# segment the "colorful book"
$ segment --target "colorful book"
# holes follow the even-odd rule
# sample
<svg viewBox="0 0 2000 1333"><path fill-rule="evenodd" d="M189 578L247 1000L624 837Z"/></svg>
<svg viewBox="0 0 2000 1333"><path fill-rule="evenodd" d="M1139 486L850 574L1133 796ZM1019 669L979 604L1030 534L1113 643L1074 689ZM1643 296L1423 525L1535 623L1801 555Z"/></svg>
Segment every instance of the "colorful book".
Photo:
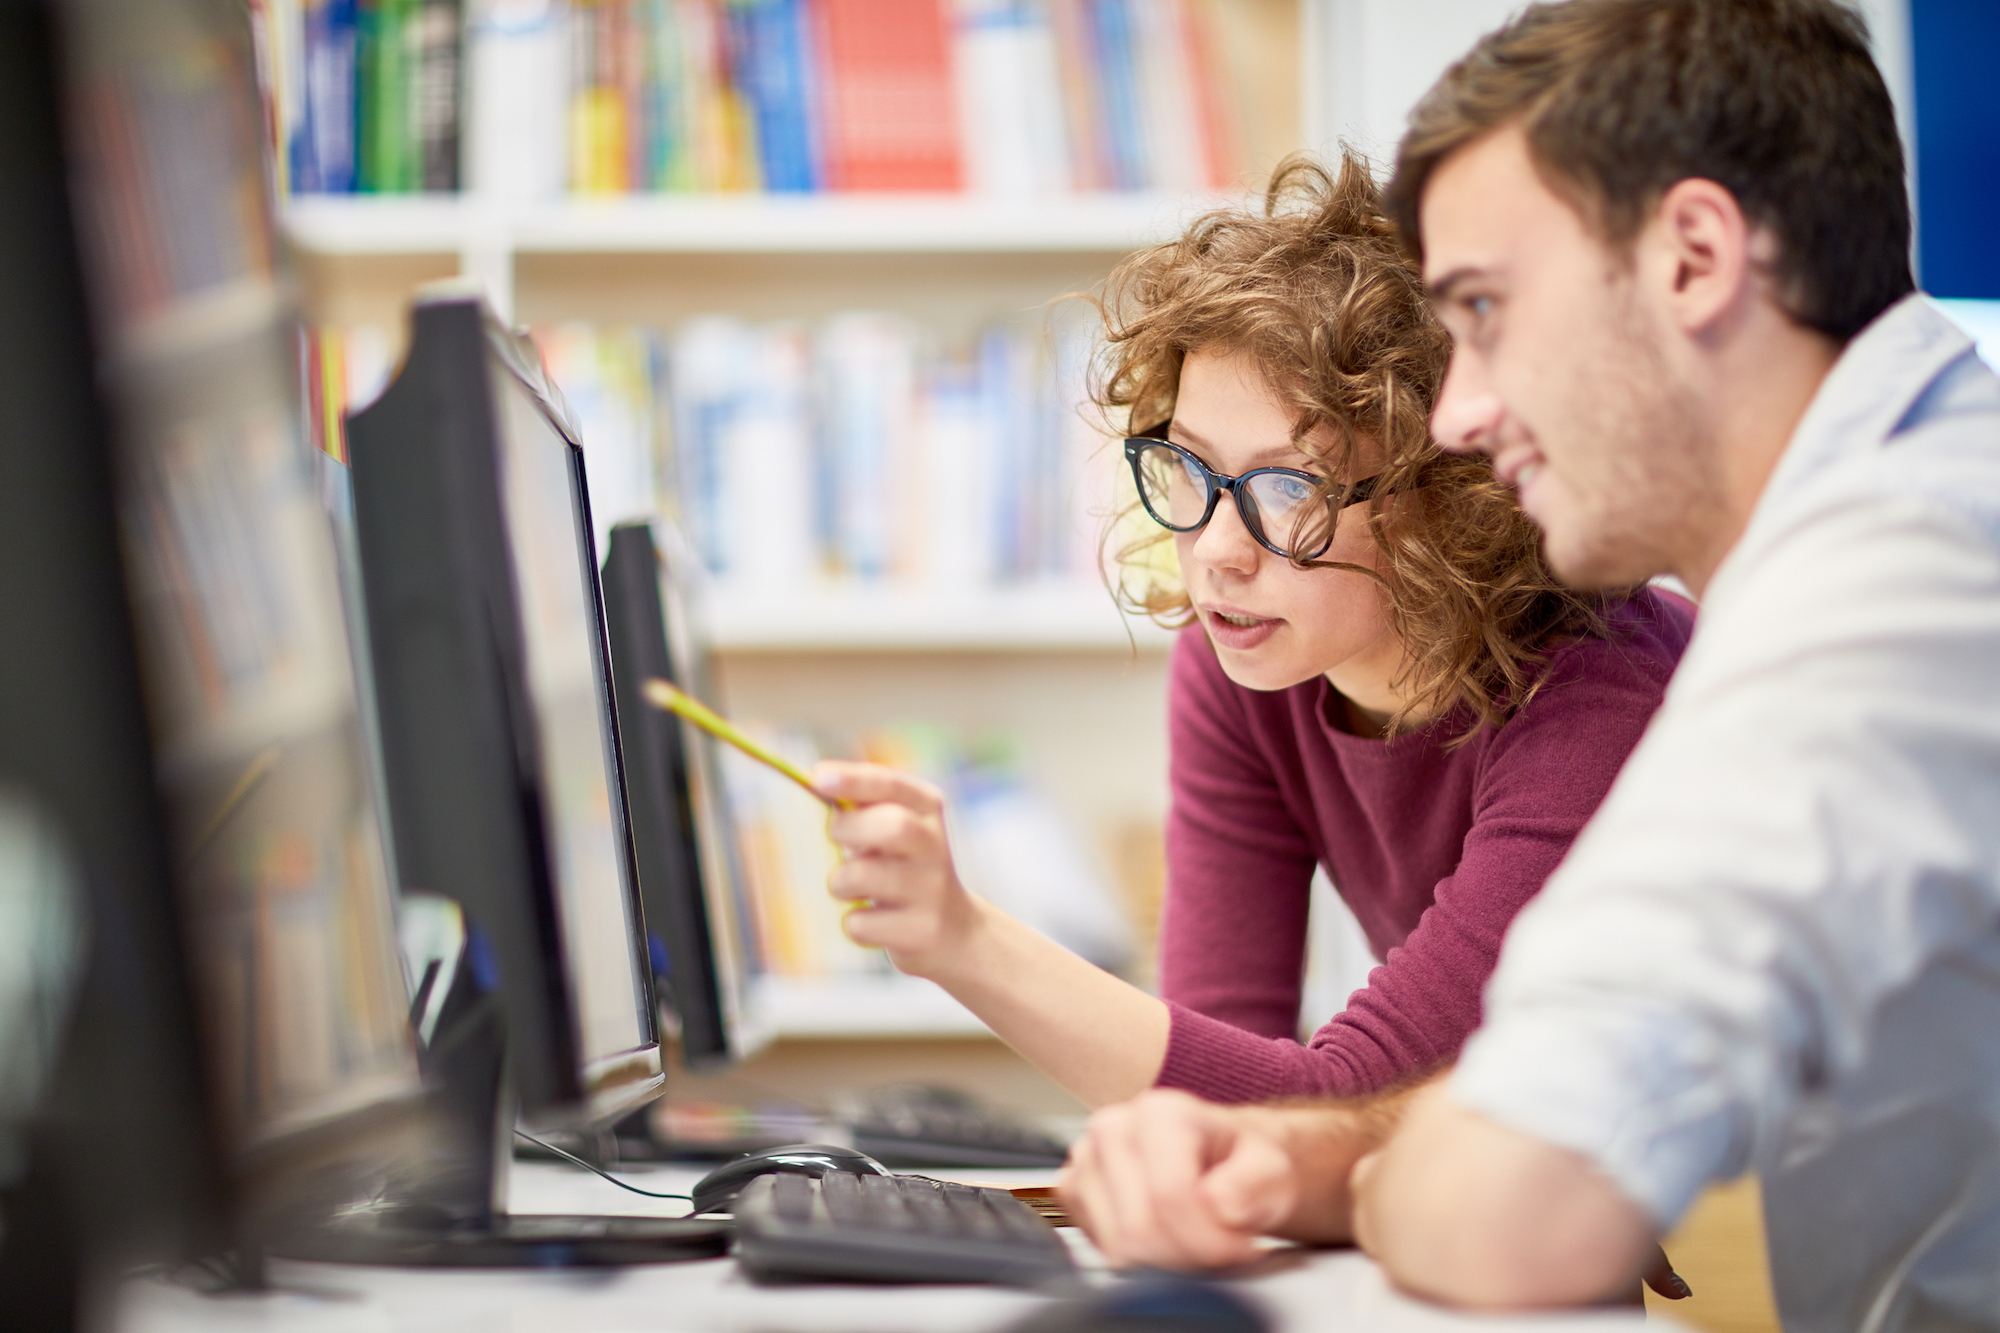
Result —
<svg viewBox="0 0 2000 1333"><path fill-rule="evenodd" d="M737 0L729 10L737 59L736 68L755 122L763 189L775 192L808 192L821 188L822 178L814 125L814 63L806 0Z"/></svg>
<svg viewBox="0 0 2000 1333"><path fill-rule="evenodd" d="M818 48L822 56L823 90L820 101L828 188L849 191L952 191L962 187L963 174L951 64L949 27L942 0L818 0L814 7Z"/></svg>
<svg viewBox="0 0 2000 1333"><path fill-rule="evenodd" d="M292 189L308 193L349 193L355 188L356 0L311 0L303 6L301 30L301 84L298 101L300 120L289 137Z"/></svg>

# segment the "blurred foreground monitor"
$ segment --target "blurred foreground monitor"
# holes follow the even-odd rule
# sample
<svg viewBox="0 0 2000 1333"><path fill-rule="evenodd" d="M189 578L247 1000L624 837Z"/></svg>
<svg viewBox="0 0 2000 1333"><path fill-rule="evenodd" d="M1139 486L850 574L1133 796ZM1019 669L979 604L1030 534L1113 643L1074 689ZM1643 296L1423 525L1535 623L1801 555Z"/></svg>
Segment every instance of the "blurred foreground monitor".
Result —
<svg viewBox="0 0 2000 1333"><path fill-rule="evenodd" d="M78 1322L77 1293L129 1263L224 1256L220 1279L255 1282L261 1244L418 1154L423 1121L378 810L330 531L310 481L296 388L295 327L276 265L245 11L225 0L81 0L5 6L0 69L0 237L10 261L0 304L0 385L15 425L0 448L6 590L0 668L0 781L7 783L17 865L37 868L43 904L69 884L78 944L46 1092L28 1118L19 1179L39 1225L6 1227L0 1267L35 1284L41 1297L9 1308L54 1329Z"/></svg>

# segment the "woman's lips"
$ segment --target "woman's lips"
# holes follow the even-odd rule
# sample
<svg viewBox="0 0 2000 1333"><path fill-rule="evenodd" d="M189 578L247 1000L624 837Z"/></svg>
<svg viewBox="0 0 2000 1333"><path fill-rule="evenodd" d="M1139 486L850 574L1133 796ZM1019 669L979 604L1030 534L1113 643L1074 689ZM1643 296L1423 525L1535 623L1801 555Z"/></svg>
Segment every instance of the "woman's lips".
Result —
<svg viewBox="0 0 2000 1333"><path fill-rule="evenodd" d="M1238 651L1252 649L1267 640L1284 623L1282 619L1265 619L1232 609L1214 608L1203 608L1206 626L1213 641L1222 647Z"/></svg>

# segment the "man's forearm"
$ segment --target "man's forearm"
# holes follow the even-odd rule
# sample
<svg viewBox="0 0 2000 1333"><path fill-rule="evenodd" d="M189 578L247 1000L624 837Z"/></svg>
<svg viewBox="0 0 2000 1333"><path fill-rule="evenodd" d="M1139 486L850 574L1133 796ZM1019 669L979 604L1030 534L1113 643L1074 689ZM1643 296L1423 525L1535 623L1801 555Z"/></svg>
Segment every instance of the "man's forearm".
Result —
<svg viewBox="0 0 2000 1333"><path fill-rule="evenodd" d="M1630 1286L1657 1250L1650 1220L1583 1157L1498 1124L1458 1105L1442 1087L1417 1100L1385 1151L1357 1175L1356 1238L1400 1287L1427 1298L1477 1309L1514 1310L1589 1304L1614 1298Z"/></svg>
<svg viewBox="0 0 2000 1333"><path fill-rule="evenodd" d="M1325 1245L1353 1240L1352 1204L1349 1180L1356 1161L1380 1148L1394 1131L1413 1097L1449 1072L1446 1067L1419 1081L1361 1097L1332 1101L1298 1101L1244 1109L1244 1113L1256 1118L1262 1131L1280 1143L1297 1169L1300 1187L1297 1206L1274 1233L1289 1239Z"/></svg>

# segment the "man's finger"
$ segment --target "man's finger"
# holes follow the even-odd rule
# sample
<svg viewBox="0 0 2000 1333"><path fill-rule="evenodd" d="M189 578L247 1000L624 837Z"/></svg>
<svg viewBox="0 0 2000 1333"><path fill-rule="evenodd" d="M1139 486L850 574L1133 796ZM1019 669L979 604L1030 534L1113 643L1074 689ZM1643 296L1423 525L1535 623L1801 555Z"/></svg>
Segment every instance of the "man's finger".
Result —
<svg viewBox="0 0 2000 1333"><path fill-rule="evenodd" d="M1693 1294L1690 1286L1672 1267L1663 1247L1656 1245L1653 1258L1644 1275L1645 1284L1663 1298L1676 1301L1689 1298Z"/></svg>
<svg viewBox="0 0 2000 1333"><path fill-rule="evenodd" d="M1297 1179L1294 1164L1280 1145L1262 1133L1241 1133L1229 1154L1203 1177L1200 1192L1219 1223L1247 1236L1273 1233L1297 1204Z"/></svg>
<svg viewBox="0 0 2000 1333"><path fill-rule="evenodd" d="M1226 1154L1229 1146L1216 1140L1234 1140L1234 1125L1213 1115L1213 1109L1197 1102L1160 1100L1147 1103L1135 1126L1134 1147L1141 1160L1152 1165L1145 1182L1147 1204L1160 1248L1153 1261L1166 1266L1208 1268L1243 1262L1252 1256L1254 1233L1235 1228L1215 1212L1205 1188L1207 1165L1218 1152Z"/></svg>

